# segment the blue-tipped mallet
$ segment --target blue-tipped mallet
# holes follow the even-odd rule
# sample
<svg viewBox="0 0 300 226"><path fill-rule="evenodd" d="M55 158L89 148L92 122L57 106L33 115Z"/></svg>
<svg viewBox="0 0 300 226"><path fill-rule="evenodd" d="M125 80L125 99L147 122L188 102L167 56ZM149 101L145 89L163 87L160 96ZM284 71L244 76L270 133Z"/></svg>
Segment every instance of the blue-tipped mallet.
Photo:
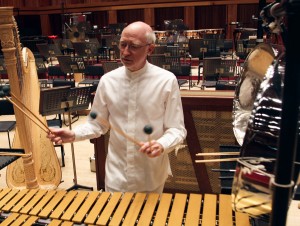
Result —
<svg viewBox="0 0 300 226"><path fill-rule="evenodd" d="M151 136L149 135L151 135L153 131L153 127L151 125L147 125L145 126L144 127L144 133L147 134L148 134L148 140L150 149L152 152L151 145Z"/></svg>

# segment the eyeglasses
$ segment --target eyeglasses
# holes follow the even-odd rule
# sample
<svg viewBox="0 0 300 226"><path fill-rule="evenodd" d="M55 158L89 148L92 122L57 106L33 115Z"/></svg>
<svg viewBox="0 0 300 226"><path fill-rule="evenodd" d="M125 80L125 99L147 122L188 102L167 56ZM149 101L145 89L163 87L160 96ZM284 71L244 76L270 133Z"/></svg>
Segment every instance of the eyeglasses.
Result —
<svg viewBox="0 0 300 226"><path fill-rule="evenodd" d="M126 42L119 42L119 45L118 46L120 50L125 50L127 46L128 48L128 50L131 51L136 51L141 48L147 46L151 44L149 43L148 43L144 45L133 44L129 44Z"/></svg>

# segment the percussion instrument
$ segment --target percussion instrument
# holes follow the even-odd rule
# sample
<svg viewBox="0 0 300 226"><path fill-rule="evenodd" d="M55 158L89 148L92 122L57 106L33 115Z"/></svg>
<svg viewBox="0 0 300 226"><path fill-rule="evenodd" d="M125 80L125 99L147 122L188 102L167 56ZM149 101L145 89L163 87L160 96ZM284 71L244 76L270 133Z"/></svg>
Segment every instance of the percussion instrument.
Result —
<svg viewBox="0 0 300 226"><path fill-rule="evenodd" d="M28 189L21 190L15 189L5 188L0 191L0 205L2 222L1 225L22 225L35 225L98 225L166 225L177 226L186 225L191 226L195 225L210 226L214 225L225 226L250 226L250 220L247 214L233 212L231 206L231 200L230 195L218 194L188 194L178 193L174 194L166 193L161 194L153 193L123 193L119 192L111 193L99 191L80 191L50 190Z"/></svg>
<svg viewBox="0 0 300 226"><path fill-rule="evenodd" d="M258 93L254 103L254 107L250 115L248 125L241 150L240 156L237 161L236 171L233 182L232 193L233 206L236 211L240 211L248 214L253 217L257 217L268 222L272 209L272 186L274 183L274 172L278 148L277 145L280 129L282 102L283 81L285 64L283 55L280 55L272 65L268 69L265 78L260 85Z"/></svg>
<svg viewBox="0 0 300 226"><path fill-rule="evenodd" d="M244 63L243 70L238 82L235 92L235 95L233 105L233 127L234 133L239 144L242 145L250 114L261 83L269 66L270 66L275 57L275 54L271 46L263 43L256 46L249 54Z"/></svg>

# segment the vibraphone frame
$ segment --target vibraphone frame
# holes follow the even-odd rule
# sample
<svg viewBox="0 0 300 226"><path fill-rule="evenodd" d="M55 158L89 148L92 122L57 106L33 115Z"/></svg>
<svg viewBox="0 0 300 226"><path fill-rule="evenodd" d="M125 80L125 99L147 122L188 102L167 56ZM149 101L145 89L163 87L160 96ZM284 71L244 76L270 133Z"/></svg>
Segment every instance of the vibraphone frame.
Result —
<svg viewBox="0 0 300 226"><path fill-rule="evenodd" d="M91 191L80 191L50 190L28 189L20 190L5 188L0 190L0 203L1 215L3 219L0 225L47 225L51 226L56 225L140 225L155 225L153 226L164 225L179 226L184 225L191 226L195 225L210 226L218 225L221 226L250 226L250 220L248 215L232 211L231 204L231 196L223 194L184 194L180 193L174 194L166 193L160 194L152 193L148 194L144 193L125 193L117 192L112 194L107 192Z"/></svg>

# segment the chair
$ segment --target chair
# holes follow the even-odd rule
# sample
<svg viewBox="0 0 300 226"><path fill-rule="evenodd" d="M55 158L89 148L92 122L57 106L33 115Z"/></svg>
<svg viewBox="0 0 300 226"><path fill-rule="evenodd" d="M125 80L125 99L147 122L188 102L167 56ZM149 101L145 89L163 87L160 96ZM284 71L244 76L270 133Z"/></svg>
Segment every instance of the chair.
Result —
<svg viewBox="0 0 300 226"><path fill-rule="evenodd" d="M182 74L181 67L180 57L178 56L166 56L165 59L165 63L164 67L165 69L170 71L176 75L176 76Z"/></svg>
<svg viewBox="0 0 300 226"><path fill-rule="evenodd" d="M72 42L72 44L74 48L76 54L81 56L85 56L86 54L86 46L85 42L81 42L83 41L79 42Z"/></svg>
<svg viewBox="0 0 300 226"><path fill-rule="evenodd" d="M101 77L104 73L103 67L100 65L94 64L96 65L87 65L85 71L85 75L84 73L85 79L83 81L79 82L79 85L83 85L81 84L87 85L91 85L100 80Z"/></svg>
<svg viewBox="0 0 300 226"><path fill-rule="evenodd" d="M41 79L46 79L47 73L47 68L44 62L43 58L39 57L36 57L35 60L37 70L38 78Z"/></svg>
<svg viewBox="0 0 300 226"><path fill-rule="evenodd" d="M147 58L150 63L162 68L164 68L164 66L166 62L166 56L163 54L152 54L147 57Z"/></svg>
<svg viewBox="0 0 300 226"><path fill-rule="evenodd" d="M181 63L181 57L179 56L166 56L165 58L165 62L164 69L168 70L175 74L175 75L177 78L179 86L180 87L184 84L188 82L189 86L189 90L190 89L192 84L191 79L190 72L191 74L191 64L189 63ZM188 79L180 79L180 77L185 77L188 76Z"/></svg>
<svg viewBox="0 0 300 226"><path fill-rule="evenodd" d="M153 53L154 54L166 54L167 50L167 45L158 45L156 46L155 47Z"/></svg>
<svg viewBox="0 0 300 226"><path fill-rule="evenodd" d="M223 39L224 38L224 34L220 33L221 34L218 34L204 33L203 35L203 39Z"/></svg>
<svg viewBox="0 0 300 226"><path fill-rule="evenodd" d="M116 61L104 61L106 62L102 62L103 70L104 70L104 74L105 74L113 70L118 68L119 67L119 63Z"/></svg>
<svg viewBox="0 0 300 226"><path fill-rule="evenodd" d="M98 50L97 56L98 58L98 63L99 61L100 60L109 60L110 56L109 55L110 48L103 46L105 47L100 47Z"/></svg>
<svg viewBox="0 0 300 226"><path fill-rule="evenodd" d="M231 56L233 59L233 51L234 47L233 44L233 40L229 39L224 39L222 43L221 42L220 51L221 56L227 57L225 56Z"/></svg>
<svg viewBox="0 0 300 226"><path fill-rule="evenodd" d="M189 39L189 50L188 50L190 55L192 56L190 57L196 58L203 59L203 51L201 51L201 47L202 48L204 47L203 40L204 39Z"/></svg>
<svg viewBox="0 0 300 226"><path fill-rule="evenodd" d="M189 55L189 44L186 40L185 42L178 42L179 51L179 55L182 57L187 57L185 56Z"/></svg>
<svg viewBox="0 0 300 226"><path fill-rule="evenodd" d="M53 66L48 66L48 81L50 83L52 83L53 79L58 78L65 80L66 80L67 76L68 75L64 73L61 68L60 65L57 65ZM52 81L49 81L50 80L52 79Z"/></svg>
<svg viewBox="0 0 300 226"><path fill-rule="evenodd" d="M110 53L110 60L120 59L120 50L118 46L116 45L118 44L113 44L115 45L112 45Z"/></svg>
<svg viewBox="0 0 300 226"><path fill-rule="evenodd" d="M50 56L55 57L57 55L61 55L62 53L61 49L55 44L48 44L49 48L49 52Z"/></svg>
<svg viewBox="0 0 300 226"><path fill-rule="evenodd" d="M9 147L10 148L11 148L10 131L12 131L16 126L16 121L0 121L0 132L6 132L8 137ZM7 100L5 99L1 99L0 102L0 115L14 115L14 113L13 104Z"/></svg>
<svg viewBox="0 0 300 226"><path fill-rule="evenodd" d="M180 56L179 51L179 46L167 46L165 54L167 55L165 56Z"/></svg>
<svg viewBox="0 0 300 226"><path fill-rule="evenodd" d="M61 80L57 79L59 80L54 79L53 82L53 87L66 86L71 86L69 87L74 88L75 86L75 82L73 79L72 81L66 80Z"/></svg>
<svg viewBox="0 0 300 226"><path fill-rule="evenodd" d="M49 45L46 43L37 43L36 46L38 50L38 51L43 58L45 62L46 61L48 64L49 62L50 60L50 65L52 65L52 60L51 56L52 56L50 53Z"/></svg>
<svg viewBox="0 0 300 226"><path fill-rule="evenodd" d="M220 46L222 42L221 40L217 39L203 39L203 48L204 50L203 57L219 57L220 55Z"/></svg>
<svg viewBox="0 0 300 226"><path fill-rule="evenodd" d="M203 59L203 71L202 84L201 88L203 89L206 87L216 87L216 84L219 78L220 72L221 61L221 57L207 57Z"/></svg>
<svg viewBox="0 0 300 226"><path fill-rule="evenodd" d="M237 60L235 59L222 59L220 63L220 75L219 79L222 80L235 80L235 76L236 70Z"/></svg>
<svg viewBox="0 0 300 226"><path fill-rule="evenodd" d="M71 56L69 55L57 55L57 59L59 63L60 69L61 67L62 72L68 76L69 76L70 80L74 77L74 73L77 72L79 72L79 67L76 61L72 60Z"/></svg>
<svg viewBox="0 0 300 226"><path fill-rule="evenodd" d="M58 39L53 39L53 43L60 49L61 53L65 54L63 55L74 54L72 55L76 54L73 52L75 52L71 41L69 40L71 39L66 39L56 38Z"/></svg>
<svg viewBox="0 0 300 226"><path fill-rule="evenodd" d="M254 47L255 49L256 44L256 40L237 40L236 54L239 58L244 60L245 59L246 59L248 55L253 49Z"/></svg>
<svg viewBox="0 0 300 226"><path fill-rule="evenodd" d="M87 53L90 55L90 58L95 59L96 57L96 60L98 63L100 58L101 60L103 56L101 51L100 51L101 49L100 44L97 38L92 38L87 42L85 42L86 48ZM103 58L107 60L109 58Z"/></svg>

